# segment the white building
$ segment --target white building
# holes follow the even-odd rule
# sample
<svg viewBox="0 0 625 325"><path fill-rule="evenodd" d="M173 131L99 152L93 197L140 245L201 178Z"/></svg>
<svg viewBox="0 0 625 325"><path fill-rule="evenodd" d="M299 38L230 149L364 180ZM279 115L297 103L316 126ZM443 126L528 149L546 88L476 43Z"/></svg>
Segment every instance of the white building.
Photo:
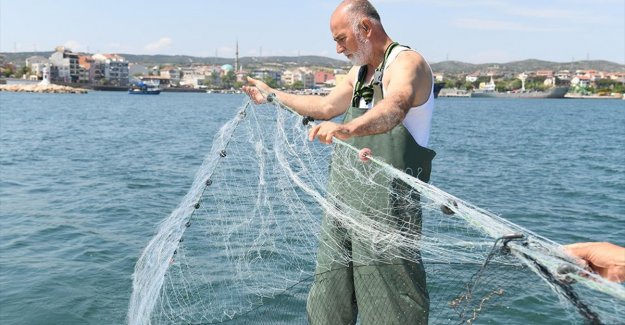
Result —
<svg viewBox="0 0 625 325"><path fill-rule="evenodd" d="M162 77L169 78L170 80L170 84L173 85L179 85L182 77L182 73L180 69L172 66L166 66L161 68L160 69L160 76Z"/></svg>
<svg viewBox="0 0 625 325"><path fill-rule="evenodd" d="M102 76L107 84L121 86L127 86L129 83L129 65L124 58L116 54L95 54L91 57L94 59L96 66L96 79Z"/></svg>
<svg viewBox="0 0 625 325"><path fill-rule="evenodd" d="M211 70L203 66L199 67L186 67L181 69L182 77L180 81L180 85L185 86L196 88L201 88L205 87L204 82L205 78L211 73L206 73Z"/></svg>
<svg viewBox="0 0 625 325"><path fill-rule="evenodd" d="M465 77L465 81L467 82L471 82L472 83L477 81L479 76L479 74L470 74Z"/></svg>
<svg viewBox="0 0 625 325"><path fill-rule="evenodd" d="M31 73L30 79L40 80L43 79L43 74L44 68L48 67L49 69L51 63L49 59L39 56L31 56L25 60L26 66L30 69Z"/></svg>
<svg viewBox="0 0 625 325"><path fill-rule="evenodd" d="M302 83L305 88L309 89L315 87L315 77L314 73L310 70L301 66L300 68L293 70L288 70L283 73L280 78L282 84L286 86L290 86L294 84L294 83L298 81Z"/></svg>
<svg viewBox="0 0 625 325"><path fill-rule="evenodd" d="M79 61L78 54L71 52L71 50L62 46L58 46L50 57L51 69L51 81L74 82L78 82L79 78Z"/></svg>

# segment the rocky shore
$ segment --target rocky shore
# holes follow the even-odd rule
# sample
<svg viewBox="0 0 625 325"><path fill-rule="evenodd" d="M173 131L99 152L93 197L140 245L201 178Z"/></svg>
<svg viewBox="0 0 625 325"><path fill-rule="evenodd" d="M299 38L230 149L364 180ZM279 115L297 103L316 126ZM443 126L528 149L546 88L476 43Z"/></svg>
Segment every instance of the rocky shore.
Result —
<svg viewBox="0 0 625 325"><path fill-rule="evenodd" d="M75 88L71 87L52 84L47 84L40 83L36 84L20 84L0 85L0 91L22 92L43 93L68 93L83 94L88 93L86 89Z"/></svg>

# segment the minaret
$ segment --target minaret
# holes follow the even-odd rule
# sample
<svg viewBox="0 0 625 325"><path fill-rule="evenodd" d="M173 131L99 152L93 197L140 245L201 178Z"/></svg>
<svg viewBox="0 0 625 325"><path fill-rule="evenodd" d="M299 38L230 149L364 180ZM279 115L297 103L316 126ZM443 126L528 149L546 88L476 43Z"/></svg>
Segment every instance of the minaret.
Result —
<svg viewBox="0 0 625 325"><path fill-rule="evenodd" d="M239 53L238 42L238 38L236 41L235 64L235 70L234 68L235 73L238 72L239 62Z"/></svg>

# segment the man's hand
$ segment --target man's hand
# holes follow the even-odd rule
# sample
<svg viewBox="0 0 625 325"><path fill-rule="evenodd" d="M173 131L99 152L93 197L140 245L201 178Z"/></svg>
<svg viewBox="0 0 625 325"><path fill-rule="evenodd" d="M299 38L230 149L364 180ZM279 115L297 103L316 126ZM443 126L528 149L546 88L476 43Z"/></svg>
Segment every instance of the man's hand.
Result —
<svg viewBox="0 0 625 325"><path fill-rule="evenodd" d="M312 141L317 137L321 143L328 144L332 144L332 138L335 137L341 140L345 140L351 137L350 131L347 126L343 124L339 124L332 122L323 122L311 128L309 132L309 140Z"/></svg>
<svg viewBox="0 0 625 325"><path fill-rule="evenodd" d="M261 81L248 77L247 78L247 85L242 87L242 90L257 104L262 104L267 102L266 98L259 89L263 92L267 94L272 92L272 89L268 85Z"/></svg>
<svg viewBox="0 0 625 325"><path fill-rule="evenodd" d="M569 253L583 260L592 270L608 280L616 282L621 282L625 281L625 248L606 242L589 242L585 243L578 243L564 246Z"/></svg>

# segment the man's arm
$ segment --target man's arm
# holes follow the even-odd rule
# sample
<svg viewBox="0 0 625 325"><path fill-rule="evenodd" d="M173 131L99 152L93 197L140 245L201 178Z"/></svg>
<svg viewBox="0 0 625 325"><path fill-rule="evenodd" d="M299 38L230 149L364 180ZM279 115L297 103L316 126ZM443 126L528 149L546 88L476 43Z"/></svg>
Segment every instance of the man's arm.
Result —
<svg viewBox="0 0 625 325"><path fill-rule="evenodd" d="M292 94L276 90L271 88L264 83L255 79L248 78L248 82L249 86L244 87L244 91L257 103L261 103L265 101L264 95L258 92L259 89L266 93L274 93L279 101L285 105L293 109L300 114L305 116L309 116L319 120L328 120L345 112L349 106L352 95L353 80L356 72L352 68L343 82L336 86L332 90L327 96L299 95Z"/></svg>
<svg viewBox="0 0 625 325"><path fill-rule="evenodd" d="M406 51L401 53L385 73L384 80L389 80L386 89L385 98L379 102L367 113L343 125L330 122L320 124L311 129L309 133L309 139L313 140L316 136L323 143L331 143L333 136L343 140L355 136L363 136L383 133L390 130L403 121L405 116L411 107L418 106L426 102L430 96L432 84L431 70L425 61L417 52Z"/></svg>

